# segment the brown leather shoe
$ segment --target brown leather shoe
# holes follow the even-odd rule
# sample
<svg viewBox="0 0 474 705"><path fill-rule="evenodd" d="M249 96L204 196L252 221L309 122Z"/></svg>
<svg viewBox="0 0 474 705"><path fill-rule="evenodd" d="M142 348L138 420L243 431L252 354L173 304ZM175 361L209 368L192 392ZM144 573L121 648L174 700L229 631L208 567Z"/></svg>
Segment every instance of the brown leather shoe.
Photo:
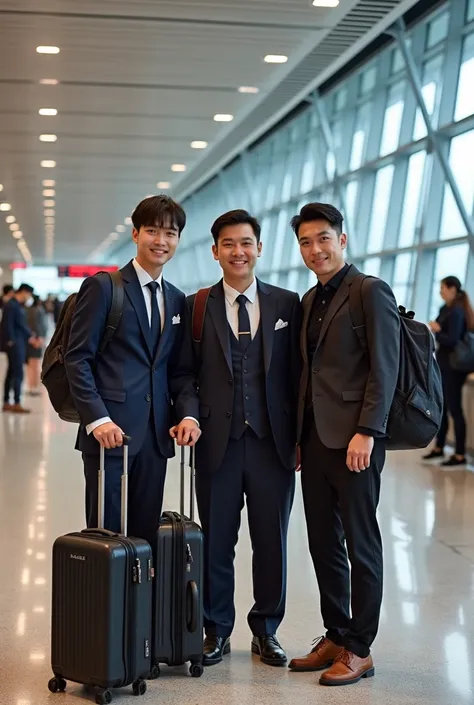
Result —
<svg viewBox="0 0 474 705"><path fill-rule="evenodd" d="M28 414L32 412L28 409L24 408L21 404L15 404L11 406L10 411L13 413L24 414Z"/></svg>
<svg viewBox="0 0 474 705"><path fill-rule="evenodd" d="M356 683L362 678L368 678L375 675L375 671L373 661L370 655L366 658L362 658L347 650L343 650L339 657L335 659L334 663L321 677L319 681L320 685L333 686L342 686Z"/></svg>
<svg viewBox="0 0 474 705"><path fill-rule="evenodd" d="M8 412L12 410L13 407L14 406L8 403L4 403L2 409L3 412Z"/></svg>
<svg viewBox="0 0 474 705"><path fill-rule="evenodd" d="M316 640L314 647L310 653L305 657L293 659L289 664L289 668L294 671L301 672L305 672L322 670L331 666L337 657L344 651L343 647L337 645L327 638L323 636Z"/></svg>

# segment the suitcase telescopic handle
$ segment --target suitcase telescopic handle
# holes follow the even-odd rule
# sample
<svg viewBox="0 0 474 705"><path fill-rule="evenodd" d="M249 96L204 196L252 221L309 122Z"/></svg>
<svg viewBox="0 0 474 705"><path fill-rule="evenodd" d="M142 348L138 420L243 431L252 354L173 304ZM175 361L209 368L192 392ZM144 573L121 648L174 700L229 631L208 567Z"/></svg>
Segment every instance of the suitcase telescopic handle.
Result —
<svg viewBox="0 0 474 705"><path fill-rule="evenodd" d="M194 509L195 487L195 448L190 446L189 462L190 484L190 494L189 517L191 521L194 521ZM185 513L185 447L181 445L180 452L180 513L183 517Z"/></svg>
<svg viewBox="0 0 474 705"><path fill-rule="evenodd" d="M131 437L123 434L123 472L121 482L121 534L127 537L128 521L128 461L129 445L131 441ZM100 449L100 463L98 477L98 529L104 529L105 519L105 449L101 444Z"/></svg>

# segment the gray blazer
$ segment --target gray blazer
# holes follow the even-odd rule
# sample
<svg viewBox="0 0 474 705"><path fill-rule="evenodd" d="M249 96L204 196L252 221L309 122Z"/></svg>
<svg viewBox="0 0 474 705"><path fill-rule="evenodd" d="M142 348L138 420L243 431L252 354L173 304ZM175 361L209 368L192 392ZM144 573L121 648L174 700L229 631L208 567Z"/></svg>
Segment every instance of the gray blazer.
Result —
<svg viewBox="0 0 474 705"><path fill-rule="evenodd" d="M323 323L317 348L312 360L308 360L307 337L308 324L317 287L308 291L302 299L304 316L301 338L303 363L298 410L298 437L300 441L304 416L306 392L310 372L315 421L318 434L325 447L335 449L346 448L359 427L369 428L380 434L385 434L389 413L395 390L399 363L400 325L398 309L392 290L384 281L372 277L363 281L362 294L368 350L364 351L352 326L349 308L349 293L352 282L360 272L352 264L340 285L330 305Z"/></svg>

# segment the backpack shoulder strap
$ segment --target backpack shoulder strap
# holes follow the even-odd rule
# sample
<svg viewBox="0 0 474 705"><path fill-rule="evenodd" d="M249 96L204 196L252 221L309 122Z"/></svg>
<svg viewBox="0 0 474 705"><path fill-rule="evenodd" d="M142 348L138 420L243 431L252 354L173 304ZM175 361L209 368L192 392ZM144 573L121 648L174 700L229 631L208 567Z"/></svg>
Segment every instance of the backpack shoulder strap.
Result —
<svg viewBox="0 0 474 705"><path fill-rule="evenodd" d="M211 291L212 286L207 288L202 288L196 293L193 306L192 317L192 333L194 342L199 343L202 341L204 322L208 299Z"/></svg>
<svg viewBox="0 0 474 705"><path fill-rule="evenodd" d="M108 316L105 330L99 348L99 352L102 353L112 338L120 322L123 310L124 294L123 281L121 273L119 270L108 274L111 280L112 286L112 301Z"/></svg>
<svg viewBox="0 0 474 705"><path fill-rule="evenodd" d="M359 274L354 279L350 287L349 296L349 310L353 329L356 334L362 349L367 350L368 346L366 334L365 317L363 307L363 301L362 292L363 282L370 277L363 274Z"/></svg>

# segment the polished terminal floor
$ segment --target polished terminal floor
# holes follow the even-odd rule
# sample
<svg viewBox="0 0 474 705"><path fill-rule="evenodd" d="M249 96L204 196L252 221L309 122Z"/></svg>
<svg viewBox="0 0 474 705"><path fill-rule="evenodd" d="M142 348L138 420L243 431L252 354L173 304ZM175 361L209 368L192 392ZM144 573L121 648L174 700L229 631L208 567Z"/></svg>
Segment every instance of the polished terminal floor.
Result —
<svg viewBox="0 0 474 705"><path fill-rule="evenodd" d="M170 705L224 705L327 703L423 705L461 705L474 702L474 473L462 470L446 471L419 462L420 453L391 453L384 475L380 516L385 548L385 593L380 631L373 651L377 676L348 688L323 688L317 684L317 674L297 674L265 666L249 652L250 640L245 615L252 601L249 535L244 521L236 560L238 621L232 640L233 653L222 664L206 670L201 680L189 677L185 668L163 669L161 678L151 683L144 698L137 701L128 689L115 693L114 703L155 702ZM45 396L27 402L34 412L29 416L0 415L0 705L71 705L94 700L81 686L69 683L66 694L50 694L46 685L51 675L49 661L51 544L59 534L83 528L83 482L80 456L73 450L75 427L58 421ZM322 631L317 587L308 551L299 481L289 536L289 578L287 615L278 635L290 656L303 654ZM165 507L177 509L179 471L175 461L169 467Z"/></svg>

